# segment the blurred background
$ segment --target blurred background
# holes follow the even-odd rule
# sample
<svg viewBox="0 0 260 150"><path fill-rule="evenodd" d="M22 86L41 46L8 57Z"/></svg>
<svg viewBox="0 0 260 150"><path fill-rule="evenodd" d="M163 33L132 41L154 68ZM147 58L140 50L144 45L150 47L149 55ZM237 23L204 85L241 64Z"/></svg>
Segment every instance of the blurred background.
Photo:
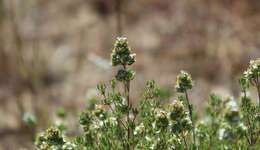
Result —
<svg viewBox="0 0 260 150"><path fill-rule="evenodd" d="M137 75L131 88L133 101L139 101L146 80L154 79L164 90L164 94L170 99L176 95L173 91L176 76L182 68L190 73L195 81L195 88L190 92L192 101L198 111L206 104L209 92L213 91L224 96L232 95L236 98L240 94L237 80L248 64L250 59L260 57L260 0L254 0L127 0L123 1L120 12L117 8L117 3L123 0L0 0L0 132L0 150L33 149L33 138L36 132L42 131L57 120L56 111L63 108L67 115L68 134L76 134L78 126L77 120L79 112L85 108L97 93L95 89L97 84L101 82L108 83L115 73L116 69L110 66L110 53L118 31L118 16L122 17L122 29L123 35L128 37L129 43L133 50L137 55L137 62L134 66ZM34 124L37 119L36 125L32 128L27 125Z"/></svg>

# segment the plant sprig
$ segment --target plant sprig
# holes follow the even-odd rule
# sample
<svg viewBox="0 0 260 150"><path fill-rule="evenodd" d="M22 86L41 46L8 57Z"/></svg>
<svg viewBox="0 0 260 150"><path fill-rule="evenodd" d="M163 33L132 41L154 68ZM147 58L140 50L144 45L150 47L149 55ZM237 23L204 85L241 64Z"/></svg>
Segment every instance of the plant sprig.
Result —
<svg viewBox="0 0 260 150"><path fill-rule="evenodd" d="M114 78L110 82L110 84L100 84L96 87L100 95L100 102L95 105L94 109L86 109L81 112L79 119L79 123L83 129L82 134L76 137L68 137L63 129L58 126L52 126L44 132L38 135L35 141L35 147L39 150L123 150L196 150L200 149L205 150L212 149L216 150L231 149L260 149L260 143L259 139L260 131L260 104L255 104L248 93L250 85L256 88L259 96L260 80L259 81L260 70L260 59L251 61L249 66L239 81L243 95L238 99L230 97L224 98L215 94L210 94L204 117L195 120L194 115L196 112L192 105L189 93L194 84L191 75L182 70L177 77L175 88L178 93L180 93L179 97L168 104L163 103L165 96L159 86L153 81L147 81L140 103L136 108L132 106L130 88L130 84L136 74L130 67L136 62L135 55L131 50L125 37L119 37L116 40L111 56L111 62L114 67L118 66L119 68ZM66 118L65 110L58 110L58 115L64 122ZM117 84L122 84L125 90L119 90Z"/></svg>

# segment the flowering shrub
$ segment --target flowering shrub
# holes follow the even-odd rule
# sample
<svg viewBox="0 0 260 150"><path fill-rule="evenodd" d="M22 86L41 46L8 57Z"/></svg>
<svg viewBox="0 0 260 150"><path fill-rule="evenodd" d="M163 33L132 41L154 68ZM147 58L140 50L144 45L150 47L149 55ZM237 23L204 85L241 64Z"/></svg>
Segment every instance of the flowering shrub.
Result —
<svg viewBox="0 0 260 150"><path fill-rule="evenodd" d="M111 56L112 65L120 67L114 79L112 79L109 85L103 84L98 85L97 88L102 97L101 103L97 104L93 110L87 109L82 112L79 118L79 123L83 130L82 134L77 137L67 137L64 131L66 127L55 126L48 129L37 137L35 143L36 148L40 150L111 150L133 150L164 150L213 149L219 150L226 149L260 149L260 143L259 139L260 131L260 105L255 103L248 94L248 89L251 85L256 88L259 95L260 83L260 60L251 61L248 68L240 79L240 84L243 95L237 100L231 97L224 99L215 94L210 94L204 117L200 119L196 119L194 113L196 112L191 103L188 91L192 90L193 84L192 78L187 72L182 71L178 74L175 88L179 95L177 99L168 104L162 103L161 90L154 81L148 81L138 107L133 107L130 97L130 84L135 76L135 72L129 68L135 61L135 56L128 45L127 39L123 37L119 37L116 41ZM58 114L62 118L66 115L60 110ZM123 90L118 90L118 84L123 85Z"/></svg>

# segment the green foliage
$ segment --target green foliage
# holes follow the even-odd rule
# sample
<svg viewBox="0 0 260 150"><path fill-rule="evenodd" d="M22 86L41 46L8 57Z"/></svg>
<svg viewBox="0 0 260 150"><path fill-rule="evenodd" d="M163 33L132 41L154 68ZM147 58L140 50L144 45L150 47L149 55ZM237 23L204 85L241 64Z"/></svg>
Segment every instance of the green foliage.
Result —
<svg viewBox="0 0 260 150"><path fill-rule="evenodd" d="M259 104L260 106L260 60L259 58L255 60L251 60L249 66L245 72L244 73L240 80L240 84L242 89L244 93L245 98L246 96L246 90L249 86L250 85L251 85L256 88L256 89L258 93L258 98Z"/></svg>
<svg viewBox="0 0 260 150"><path fill-rule="evenodd" d="M126 67L132 65L135 61L135 56L128 47L127 38L117 38L111 57L112 65L120 67L114 79L108 84L99 84L97 88L101 97L99 104L93 105L95 108L87 108L83 110L79 117L79 123L83 129L82 133L77 137L66 137L64 130L58 127L51 127L37 137L35 144L36 149L43 150L124 150L191 150L200 149L204 150L211 149L222 150L243 149L260 149L260 143L259 139L260 131L260 108L247 94L250 85L258 88L259 72L259 60L251 62L248 69L239 81L243 95L240 99L235 99L231 97L223 98L215 94L210 94L207 106L203 118L195 118L196 111L192 106L188 91L192 89L193 83L191 75L183 71L178 74L175 88L179 95L177 99L169 103L164 103L164 99L171 97L171 92L160 88L154 81L147 81L145 88L138 107L132 107L130 96L130 83L134 78L136 72ZM56 114L61 118L65 119L66 114L64 109L59 109ZM117 84L123 84L124 91L117 89Z"/></svg>

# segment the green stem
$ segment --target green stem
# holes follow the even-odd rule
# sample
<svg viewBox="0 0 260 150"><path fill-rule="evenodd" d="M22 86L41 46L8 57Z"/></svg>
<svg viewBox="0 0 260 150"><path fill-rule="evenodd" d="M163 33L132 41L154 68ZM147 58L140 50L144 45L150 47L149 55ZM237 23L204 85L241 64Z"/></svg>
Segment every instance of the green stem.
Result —
<svg viewBox="0 0 260 150"><path fill-rule="evenodd" d="M248 119L249 127L249 131L250 143L248 144L253 145L253 141L254 141L252 129L251 122L249 118Z"/></svg>
<svg viewBox="0 0 260 150"><path fill-rule="evenodd" d="M258 77L257 80L257 84L256 84L258 95L259 107L260 105L260 84L258 80Z"/></svg>
<svg viewBox="0 0 260 150"><path fill-rule="evenodd" d="M118 127L120 128L120 122L122 124L125 129L127 129L126 125L123 123L121 119L117 118ZM112 107L110 103L108 106L114 115L116 115L115 111ZM103 98L106 99L107 99L106 95L104 93ZM113 104L115 105L114 101Z"/></svg>
<svg viewBox="0 0 260 150"><path fill-rule="evenodd" d="M129 136L131 136L130 133L131 135L130 131L131 133L130 124L130 109L129 109L131 104L130 103L130 93L129 95L130 89L130 83L129 81L125 81L124 84L125 94L127 102L128 109L127 114L127 137L128 141L127 146L127 150L130 150L130 146L129 142L131 137ZM127 69L126 65L123 65L125 71L126 69L127 71Z"/></svg>
<svg viewBox="0 0 260 150"><path fill-rule="evenodd" d="M184 142L185 150L188 150L188 148L189 150L188 145L185 137L182 132L181 137L182 137Z"/></svg>
<svg viewBox="0 0 260 150"><path fill-rule="evenodd" d="M193 119L192 105L190 103L187 91L185 91L185 95L188 107L189 111L189 116L192 123L192 127L193 137L193 146L197 145L196 144L195 128L195 127Z"/></svg>

